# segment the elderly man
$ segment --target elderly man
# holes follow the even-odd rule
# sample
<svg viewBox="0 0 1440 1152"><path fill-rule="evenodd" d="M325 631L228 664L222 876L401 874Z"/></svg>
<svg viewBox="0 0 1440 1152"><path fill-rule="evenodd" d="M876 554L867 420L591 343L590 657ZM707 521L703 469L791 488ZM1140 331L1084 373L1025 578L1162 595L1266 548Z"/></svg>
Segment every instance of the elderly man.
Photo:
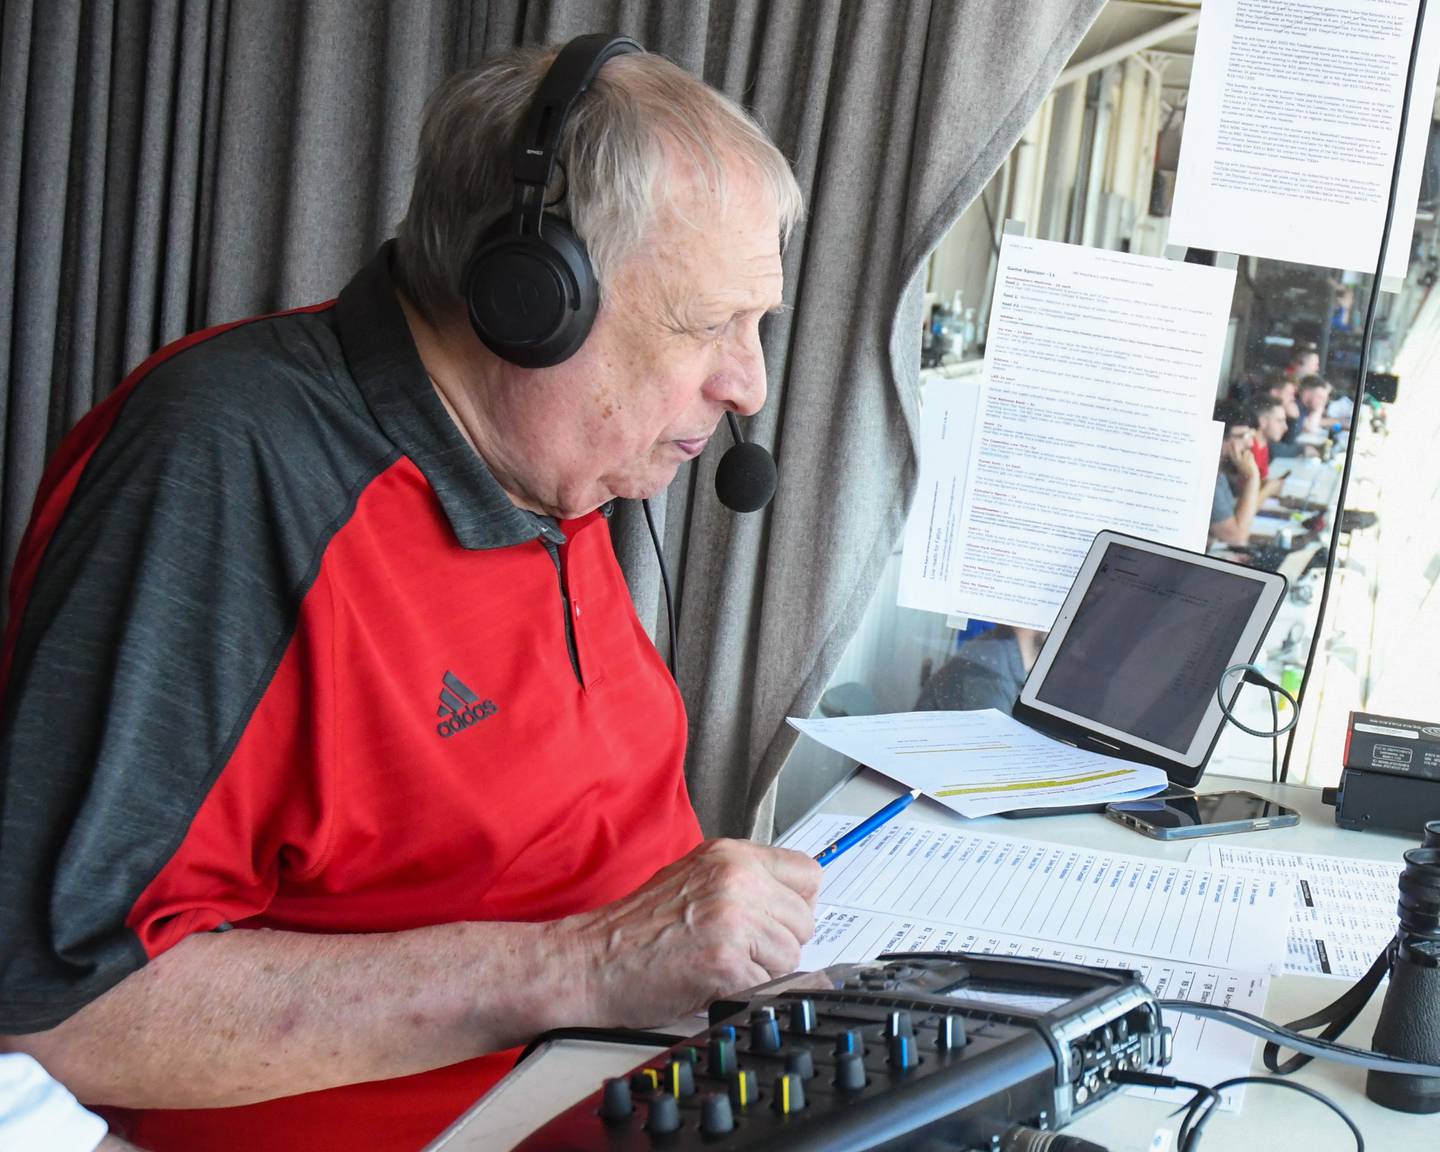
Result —
<svg viewBox="0 0 1440 1152"><path fill-rule="evenodd" d="M509 1066L504 1050L556 1025L653 1025L792 968L810 931L820 872L808 857L742 842L702 840L681 773L687 728L679 694L635 615L609 542L609 502L657 494L705 445L727 412L754 413L766 394L758 322L782 301L781 241L799 212L799 193L782 157L738 107L657 56L613 58L574 105L557 149L563 184L546 197L588 248L600 289L593 328L569 357L543 368L518 367L477 337L470 254L513 202L512 142L555 53L526 49L449 80L427 107L410 210L398 233L331 303L198 334L158 353L76 428L48 471L16 570L0 758L8 767L0 851L0 1030L145 1148L418 1148Z"/></svg>

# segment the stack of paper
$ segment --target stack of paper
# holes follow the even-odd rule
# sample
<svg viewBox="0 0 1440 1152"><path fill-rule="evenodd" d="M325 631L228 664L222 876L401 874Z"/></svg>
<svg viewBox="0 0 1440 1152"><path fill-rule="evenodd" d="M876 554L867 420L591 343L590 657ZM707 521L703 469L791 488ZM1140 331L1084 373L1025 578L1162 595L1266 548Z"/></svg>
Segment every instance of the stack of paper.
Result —
<svg viewBox="0 0 1440 1152"><path fill-rule="evenodd" d="M896 819L828 866L816 916L817 931L801 957L804 969L869 959L886 952L959 950L1030 957L1137 970L1154 995L1223 1004L1258 1013L1263 1010L1269 974L1279 970L1286 953L1286 934L1293 884L1287 878L941 828ZM1189 1015L1165 1014L1175 1033L1175 1060L1166 1071L1183 1079L1212 1083L1249 1070L1254 1040ZM853 825L850 818L814 815L784 837L782 845L811 855ZM1238 1107L1240 1092L1226 1093L1226 1107Z"/></svg>
<svg viewBox="0 0 1440 1152"><path fill-rule="evenodd" d="M1203 867L1243 869L1282 876L1294 881L1294 902L1289 921L1285 971L1354 981L1362 976L1396 933L1398 880L1403 867L1399 861L1365 860L1262 849L1224 844L1199 844L1191 850L1190 861Z"/></svg>
<svg viewBox="0 0 1440 1152"><path fill-rule="evenodd" d="M821 743L935 799L963 816L974 817L1021 809L1101 804L1151 795L1165 788L1169 782L1162 769L1103 756L1056 741L993 709L966 712L940 711L822 719L789 718L790 725Z"/></svg>

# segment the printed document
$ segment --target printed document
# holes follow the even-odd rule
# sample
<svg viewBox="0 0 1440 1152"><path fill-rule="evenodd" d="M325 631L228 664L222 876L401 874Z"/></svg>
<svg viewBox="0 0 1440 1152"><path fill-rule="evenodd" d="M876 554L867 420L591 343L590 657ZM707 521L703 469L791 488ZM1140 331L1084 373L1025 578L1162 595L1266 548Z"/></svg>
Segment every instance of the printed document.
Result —
<svg viewBox="0 0 1440 1152"><path fill-rule="evenodd" d="M905 530L897 601L902 606L926 609L950 604L958 554L960 521L980 387L978 378L936 379L925 383L920 398L920 442L916 492Z"/></svg>
<svg viewBox="0 0 1440 1152"><path fill-rule="evenodd" d="M788 718L791 726L821 743L939 801L962 816L974 817L1027 808L1099 804L1151 795L1166 788L1168 780L1163 770L1078 749L1043 735L995 709L968 711L913 712L868 716L810 719Z"/></svg>
<svg viewBox="0 0 1440 1152"><path fill-rule="evenodd" d="M1168 238L1169 243L1374 274L1392 177L1404 87L1419 0L1206 0L1202 9ZM1387 282L1406 275L1440 58L1440 15L1431 4L1422 33L1385 274Z"/></svg>
<svg viewBox="0 0 1440 1152"><path fill-rule="evenodd" d="M1283 956L1283 930L1276 924L1289 898L1289 885L1221 869L1203 869L1182 876L1171 862L1023 840L981 836L895 820L828 867L816 914L816 933L802 952L801 969L867 960L886 952L971 951L1135 970L1157 997L1200 1000L1262 1014L1271 971ZM1214 1083L1249 1071L1255 1040L1215 1022L1172 1012L1165 1015L1174 1032L1175 1060L1165 1071L1182 1079ZM781 846L813 854L854 823L848 818L814 815L782 838ZM1152 921L1155 929L1133 933L1135 904L1148 901L1137 922ZM1225 1094L1225 1107L1239 1108L1242 1090ZM1190 1094L1157 1092L1158 1097L1179 1100Z"/></svg>
<svg viewBox="0 0 1440 1152"><path fill-rule="evenodd" d="M1293 883L1287 878L1015 838L993 836L897 819L882 827L826 867L820 899L824 904L1084 947L1261 973L1278 972L1283 964ZM844 816L813 815L787 834L782 845L813 855L857 822Z"/></svg>
<svg viewBox="0 0 1440 1152"><path fill-rule="evenodd" d="M1268 873L1294 879L1296 887L1289 925L1286 971L1353 981L1361 977L1395 934L1397 927L1398 878L1403 868L1402 862L1364 860L1218 844L1196 845L1190 853L1190 862L1206 867Z"/></svg>
<svg viewBox="0 0 1440 1152"><path fill-rule="evenodd" d="M1009 934L941 924L937 922L845 908L821 902L816 909L816 935L803 951L800 967L807 970L840 963L867 961L885 952L963 951L1029 958L1136 971L1155 997L1197 1000L1263 1014L1269 976L1241 973L1210 965L1158 959L1100 949L1071 946ZM1173 1062L1164 1069L1167 1074L1199 1083L1215 1083L1248 1071L1255 1040L1243 1033L1194 1016L1167 1012L1164 1020L1173 1030ZM1182 1102L1190 1097L1190 1091L1135 1089L1133 1093ZM1225 1108L1240 1108L1244 1088L1231 1090L1223 1096Z"/></svg>
<svg viewBox="0 0 1440 1152"><path fill-rule="evenodd" d="M951 431L963 414L955 401L926 404L921 412L922 480L907 529L901 605L1047 631L1096 532L1110 529L1195 550L1204 549L1222 430L1211 418L1234 283L1234 271L1006 235L1002 243L986 350L985 372L965 449ZM963 466L966 475L957 500L946 480ZM935 421L946 422L946 449Z"/></svg>

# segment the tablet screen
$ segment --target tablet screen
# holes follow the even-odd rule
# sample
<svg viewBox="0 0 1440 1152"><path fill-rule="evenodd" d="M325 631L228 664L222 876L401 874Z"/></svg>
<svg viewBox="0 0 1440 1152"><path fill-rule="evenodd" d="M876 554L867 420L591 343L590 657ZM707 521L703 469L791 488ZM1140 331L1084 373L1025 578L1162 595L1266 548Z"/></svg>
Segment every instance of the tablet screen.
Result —
<svg viewBox="0 0 1440 1152"><path fill-rule="evenodd" d="M1033 687L1033 699L1090 724L1183 755L1191 750L1226 667L1249 658L1247 633L1253 636L1257 606L1267 586L1249 573L1196 561L1182 552L1176 556L1112 540L1102 553L1058 643L1039 683Z"/></svg>
<svg viewBox="0 0 1440 1152"><path fill-rule="evenodd" d="M1252 660L1285 587L1282 577L1115 533L1099 533L1021 693L1021 702L1090 733L1118 741L1159 762L1194 768L1204 765L1223 722L1214 693L1226 668Z"/></svg>

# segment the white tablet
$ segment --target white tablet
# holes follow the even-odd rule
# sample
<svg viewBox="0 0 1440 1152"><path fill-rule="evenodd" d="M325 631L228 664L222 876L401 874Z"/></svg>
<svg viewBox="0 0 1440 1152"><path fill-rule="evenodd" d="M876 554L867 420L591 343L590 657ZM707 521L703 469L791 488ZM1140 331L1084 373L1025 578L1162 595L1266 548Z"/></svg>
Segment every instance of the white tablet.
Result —
<svg viewBox="0 0 1440 1152"><path fill-rule="evenodd" d="M1225 668L1253 661L1288 585L1283 575L1104 530L1096 536L1019 696L1014 717L1083 748L1164 767L1173 783L1192 787L1201 776L1224 720L1215 695ZM1231 678L1238 692L1239 675Z"/></svg>

